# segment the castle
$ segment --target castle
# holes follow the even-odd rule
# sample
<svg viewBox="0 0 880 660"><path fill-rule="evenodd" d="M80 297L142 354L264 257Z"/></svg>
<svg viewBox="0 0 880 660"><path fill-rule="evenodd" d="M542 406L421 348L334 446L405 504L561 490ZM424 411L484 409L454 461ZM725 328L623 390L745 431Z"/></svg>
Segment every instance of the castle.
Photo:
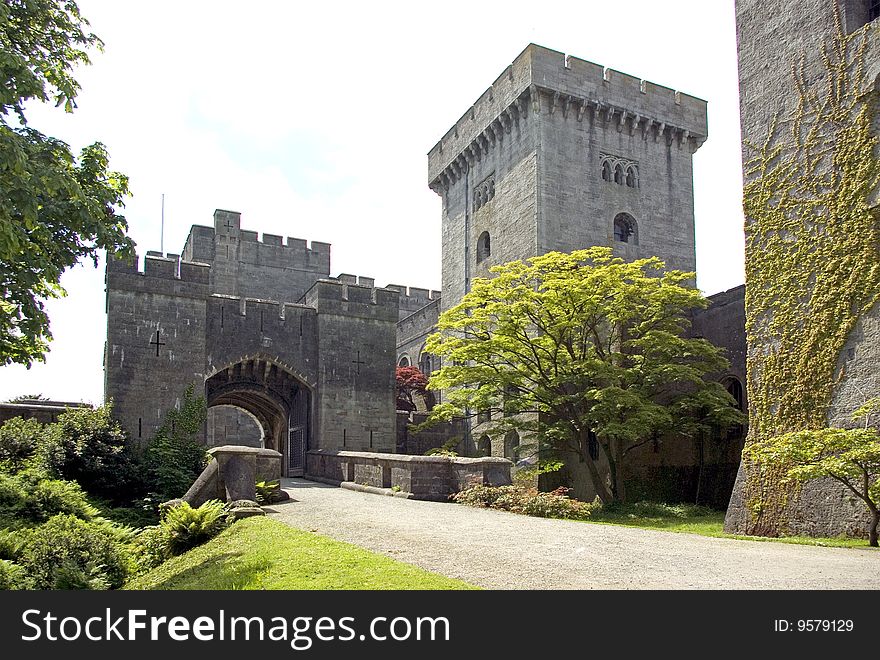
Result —
<svg viewBox="0 0 880 660"><path fill-rule="evenodd" d="M122 424L134 438L150 438L190 382L204 391L210 414L206 437L208 444L260 444L283 453L285 475L303 475L308 449L394 452L400 439L394 392L394 365L416 365L428 373L440 366L422 349L441 312L459 301L475 278L487 276L489 266L554 250L567 251L597 245L611 246L624 259L658 256L672 269L695 270L692 157L708 136L705 101L553 50L530 44L433 147L428 156L428 184L442 199L442 292L396 285L376 288L373 279L345 274L330 278L330 245L242 229L240 213L216 210L212 226L193 225L181 255L147 252L142 273L136 266L111 260L107 269L108 330L105 360L105 394ZM650 494L652 484L667 484L657 495L671 499L692 499L695 482L709 475L717 486L711 502L726 506L739 461L742 438L721 436L706 443L647 447L630 476L644 487L633 492ZM743 288L713 296L713 306L694 317L693 332L727 348L731 371L718 375L744 408L745 357ZM477 443L468 436L463 450L511 456L510 445Z"/></svg>

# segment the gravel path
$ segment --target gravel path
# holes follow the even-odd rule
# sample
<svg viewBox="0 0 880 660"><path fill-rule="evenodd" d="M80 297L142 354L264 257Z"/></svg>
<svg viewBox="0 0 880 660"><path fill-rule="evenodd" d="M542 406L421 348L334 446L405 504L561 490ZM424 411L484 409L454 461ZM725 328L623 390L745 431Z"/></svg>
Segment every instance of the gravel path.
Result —
<svg viewBox="0 0 880 660"><path fill-rule="evenodd" d="M880 589L880 551L820 547L702 537L696 535L536 518L451 504L416 501L352 491L298 479L284 479L283 486L295 501L275 506L272 516L293 526L349 542L411 564L490 589Z"/></svg>

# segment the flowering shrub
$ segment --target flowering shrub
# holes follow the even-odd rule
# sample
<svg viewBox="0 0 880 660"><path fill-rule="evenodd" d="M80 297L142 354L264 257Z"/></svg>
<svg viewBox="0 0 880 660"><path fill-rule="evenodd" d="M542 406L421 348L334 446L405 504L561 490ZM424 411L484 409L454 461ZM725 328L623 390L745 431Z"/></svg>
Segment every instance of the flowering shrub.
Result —
<svg viewBox="0 0 880 660"><path fill-rule="evenodd" d="M528 488L516 485L495 487L477 485L450 496L452 500L463 505L498 509L521 514L539 517L581 520L589 518L595 505L573 499L569 495L571 489L561 487L549 492L541 492L534 488Z"/></svg>

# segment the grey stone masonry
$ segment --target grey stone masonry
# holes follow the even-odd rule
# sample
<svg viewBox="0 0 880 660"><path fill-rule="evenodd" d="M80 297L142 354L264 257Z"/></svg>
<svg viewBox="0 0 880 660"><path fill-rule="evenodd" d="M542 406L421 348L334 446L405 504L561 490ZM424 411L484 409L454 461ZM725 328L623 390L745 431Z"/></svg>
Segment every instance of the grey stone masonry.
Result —
<svg viewBox="0 0 880 660"><path fill-rule="evenodd" d="M821 84L819 94L824 94L822 47L830 42L836 31L835 11L839 9L845 32L863 30L868 42L863 63L867 80L875 81L880 73L880 32L875 19L872 25L870 0L805 0L794 5L780 0L736 0L742 134L744 143L761 144L766 140L768 128L775 115L784 121L796 108L798 96L792 76L792 65L802 60L806 85ZM838 373L842 375L833 392L828 422L835 425L847 425L852 412L880 390L880 306L876 306L860 318L838 360ZM865 506L842 486L829 481L815 481L804 485L799 494L789 499L786 507L783 533L828 536L843 534L865 535L868 516ZM749 476L745 463L741 466L725 523L725 529L734 532L749 530L751 513L741 491ZM766 319L756 324L748 346L749 355L762 354L774 341L761 330L769 326ZM760 373L752 373L750 378L759 379Z"/></svg>
<svg viewBox="0 0 880 660"><path fill-rule="evenodd" d="M457 305L473 278L489 276L489 266L556 250L567 251L600 245L613 246L617 254L629 259L659 255L669 267L692 271L695 267L692 155L707 138L706 102L697 98L531 43L429 152L428 179L430 187L442 197L443 279L443 309ZM623 218L627 231L615 234L617 217Z"/></svg>
<svg viewBox="0 0 880 660"><path fill-rule="evenodd" d="M316 448L345 448L369 451L394 451L396 433L394 364L398 303L396 291L372 288L330 280L319 280L304 296L304 303L317 311L317 333L321 349L318 355L318 375L317 388L322 394L316 410Z"/></svg>
<svg viewBox="0 0 880 660"><path fill-rule="evenodd" d="M430 334L436 330L439 314L441 301L438 299L405 317L398 322L397 329L397 360L398 366L405 358L411 366L423 367L429 362L432 369L439 369L439 359L424 353L425 342Z"/></svg>
<svg viewBox="0 0 880 660"><path fill-rule="evenodd" d="M261 241L257 232L241 229L241 213L219 210L214 212L214 227L193 225L182 252L184 260L211 264L211 287L213 293L236 296L296 302L317 279L328 277L330 272L330 244L289 237L285 240L280 235L264 234Z"/></svg>
<svg viewBox="0 0 880 660"><path fill-rule="evenodd" d="M344 275L329 280L329 245L268 235L258 242L256 232L241 230L239 213L217 210L214 228L193 226L181 257L148 252L142 273L135 265L110 258L107 267L107 340L105 352L105 398L114 402L114 414L133 437L147 443L172 407L178 407L186 387L192 384L214 412L206 441L212 445L259 444L283 454L284 475L301 475L308 448L350 448L393 451L396 437L394 394L395 336L399 310L398 291L375 288L373 279Z"/></svg>

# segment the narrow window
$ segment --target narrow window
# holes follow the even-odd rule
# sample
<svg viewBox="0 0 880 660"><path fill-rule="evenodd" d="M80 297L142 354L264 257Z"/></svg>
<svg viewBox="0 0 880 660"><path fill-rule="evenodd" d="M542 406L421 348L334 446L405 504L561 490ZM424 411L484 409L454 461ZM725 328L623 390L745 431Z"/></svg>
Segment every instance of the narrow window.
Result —
<svg viewBox="0 0 880 660"><path fill-rule="evenodd" d="M408 367L410 366L410 362L408 356L405 355L399 358L398 365L400 367Z"/></svg>
<svg viewBox="0 0 880 660"><path fill-rule="evenodd" d="M491 456L491 441L489 435L483 435L480 439L478 444L477 451L480 456Z"/></svg>
<svg viewBox="0 0 880 660"><path fill-rule="evenodd" d="M613 180L613 176L612 169L610 164L607 160L602 162L602 179L605 181L610 182Z"/></svg>
<svg viewBox="0 0 880 660"><path fill-rule="evenodd" d="M615 183L623 185L624 181L624 173L622 165L618 164L615 168L614 175L614 179Z"/></svg>
<svg viewBox="0 0 880 660"><path fill-rule="evenodd" d="M634 166L630 165L626 171L626 186L632 188L636 188L638 184L637 176L635 170Z"/></svg>
<svg viewBox="0 0 880 660"><path fill-rule="evenodd" d="M491 255L491 241L489 232L485 231L478 237L476 255L478 263L483 261Z"/></svg>

